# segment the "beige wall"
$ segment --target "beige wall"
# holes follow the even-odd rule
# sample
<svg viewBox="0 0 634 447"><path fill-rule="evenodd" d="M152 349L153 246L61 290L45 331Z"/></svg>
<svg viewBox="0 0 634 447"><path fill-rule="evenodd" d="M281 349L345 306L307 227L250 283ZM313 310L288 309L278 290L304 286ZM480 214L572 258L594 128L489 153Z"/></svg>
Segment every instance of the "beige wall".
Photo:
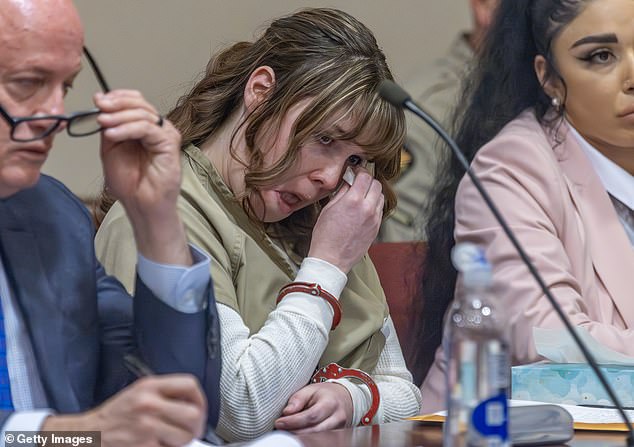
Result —
<svg viewBox="0 0 634 447"><path fill-rule="evenodd" d="M333 0L327 1L250 0L76 0L86 31L86 44L92 51L112 88L125 87L140 89L162 112L166 112L203 69L210 55L216 50L237 40L250 40L266 21L306 6L320 6L337 7L353 14L372 29L386 54L397 80L403 83L424 67L425 62L442 54L456 33L469 25L470 19L466 0ZM98 140L96 136L84 138L68 138L65 134L59 136L44 171L60 179L78 195L87 196L97 194L101 185L101 173L98 158ZM81 85L71 94L89 98L96 85L92 84L83 91ZM68 105L68 111L73 111L73 105Z"/></svg>

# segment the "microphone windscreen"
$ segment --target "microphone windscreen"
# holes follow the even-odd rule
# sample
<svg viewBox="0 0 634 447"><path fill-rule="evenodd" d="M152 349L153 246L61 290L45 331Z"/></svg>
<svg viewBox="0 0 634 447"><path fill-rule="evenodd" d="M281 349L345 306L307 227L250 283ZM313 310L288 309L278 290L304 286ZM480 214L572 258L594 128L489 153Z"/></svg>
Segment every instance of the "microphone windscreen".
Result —
<svg viewBox="0 0 634 447"><path fill-rule="evenodd" d="M403 107L405 102L409 100L410 98L409 94L402 88L392 81L388 80L384 80L380 83L378 91L380 96L384 99L389 102L393 105L397 107Z"/></svg>

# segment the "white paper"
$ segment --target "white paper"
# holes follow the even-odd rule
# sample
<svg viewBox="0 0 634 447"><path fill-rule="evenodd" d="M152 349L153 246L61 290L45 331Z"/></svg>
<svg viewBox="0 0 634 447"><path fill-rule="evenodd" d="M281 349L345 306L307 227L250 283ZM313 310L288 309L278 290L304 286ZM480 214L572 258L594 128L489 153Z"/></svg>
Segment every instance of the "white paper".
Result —
<svg viewBox="0 0 634 447"><path fill-rule="evenodd" d="M297 437L289 433L280 431L280 432L269 433L245 445L251 447L304 447ZM195 440L186 445L185 447L212 447L212 445L203 441Z"/></svg>
<svg viewBox="0 0 634 447"><path fill-rule="evenodd" d="M185 446L183 447L209 447L212 445L210 444L200 440L193 440Z"/></svg>
<svg viewBox="0 0 634 447"><path fill-rule="evenodd" d="M594 424L609 423L623 423L623 421L616 409L608 408L587 407L574 405L558 404L531 401L515 400L509 400L510 406L554 405L556 405L568 411L573 418L573 422ZM630 421L634 421L634 410L625 410L626 413Z"/></svg>
<svg viewBox="0 0 634 447"><path fill-rule="evenodd" d="M587 363L587 361L569 333L564 329L555 329L533 328L533 333L534 341L537 353L552 362L557 363ZM634 357L630 357L610 349L602 345L591 336L586 329L577 326L576 331L579 336L586 345L599 364L626 365L634 365Z"/></svg>
<svg viewBox="0 0 634 447"><path fill-rule="evenodd" d="M511 399L508 405L512 407L521 406L552 405L556 405L566 410L572 417L574 422L591 424L624 423L617 409L589 407L542 402ZM631 421L634 422L634 410L624 410ZM441 411L433 414L440 416L446 417L447 411Z"/></svg>
<svg viewBox="0 0 634 447"><path fill-rule="evenodd" d="M560 406L568 411L572 416L574 422L599 424L606 423L623 423L623 419L621 418L619 412L615 409L607 408L600 408L566 405L558 405ZM634 410L624 410L630 421L634 421Z"/></svg>

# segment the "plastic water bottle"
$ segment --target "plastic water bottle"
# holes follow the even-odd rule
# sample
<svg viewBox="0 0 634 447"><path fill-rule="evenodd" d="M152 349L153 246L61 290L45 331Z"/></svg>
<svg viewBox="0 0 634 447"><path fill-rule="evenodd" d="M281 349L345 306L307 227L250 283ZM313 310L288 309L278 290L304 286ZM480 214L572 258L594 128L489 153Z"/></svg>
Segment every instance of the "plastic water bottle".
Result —
<svg viewBox="0 0 634 447"><path fill-rule="evenodd" d="M444 446L457 447L503 447L510 446L508 423L508 405L507 400L510 377L510 366L507 341L499 308L494 307L491 292L491 268L480 248L471 243L462 243L455 246L452 252L452 262L461 275L461 284L446 320L444 346L447 363L447 407L448 413L444 429Z"/></svg>

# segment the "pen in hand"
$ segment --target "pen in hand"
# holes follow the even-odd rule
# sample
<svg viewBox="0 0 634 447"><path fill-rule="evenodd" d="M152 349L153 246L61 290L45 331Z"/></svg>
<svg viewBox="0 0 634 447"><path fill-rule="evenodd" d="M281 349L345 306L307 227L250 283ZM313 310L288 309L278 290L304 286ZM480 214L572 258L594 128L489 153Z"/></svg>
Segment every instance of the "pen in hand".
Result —
<svg viewBox="0 0 634 447"><path fill-rule="evenodd" d="M126 354L123 358L126 368L138 378L148 376L154 375L154 373L141 359L136 356L132 354Z"/></svg>
<svg viewBox="0 0 634 447"><path fill-rule="evenodd" d="M134 354L127 354L122 358L127 369L138 378L155 375L149 366ZM213 445L220 446L225 444L215 433L214 429L208 425L204 439Z"/></svg>

